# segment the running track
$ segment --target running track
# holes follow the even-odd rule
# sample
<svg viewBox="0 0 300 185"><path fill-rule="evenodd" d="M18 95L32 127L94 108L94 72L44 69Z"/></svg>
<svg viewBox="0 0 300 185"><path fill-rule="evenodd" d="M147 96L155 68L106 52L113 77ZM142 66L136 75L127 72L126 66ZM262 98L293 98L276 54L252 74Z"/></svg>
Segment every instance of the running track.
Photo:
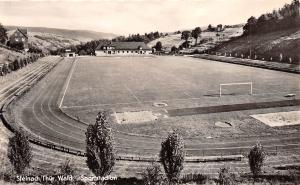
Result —
<svg viewBox="0 0 300 185"><path fill-rule="evenodd" d="M28 93L25 100L25 106L16 110L14 115L17 116L20 124L28 128L34 134L42 138L57 144L65 146L76 150L85 151L85 131L88 126L84 123L78 122L64 114L58 107L64 88L66 82L74 64L74 59L64 59L43 79ZM211 140L206 140L202 138L185 138L185 146L188 156L200 156L204 155L211 156L247 153L252 146L259 140L267 150L275 150L275 145L279 151L281 150L295 152L300 150L300 137L299 133L273 136L258 136L236 139L227 139L224 141ZM146 137L114 131L114 135L117 151L119 155L135 155L152 156L158 154L161 144L162 138L154 137Z"/></svg>

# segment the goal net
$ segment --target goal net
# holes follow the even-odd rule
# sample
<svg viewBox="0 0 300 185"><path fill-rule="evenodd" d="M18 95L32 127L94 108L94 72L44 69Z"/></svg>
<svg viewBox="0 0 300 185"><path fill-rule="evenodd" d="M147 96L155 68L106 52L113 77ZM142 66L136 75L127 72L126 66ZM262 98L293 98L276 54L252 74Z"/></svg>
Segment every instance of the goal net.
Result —
<svg viewBox="0 0 300 185"><path fill-rule="evenodd" d="M239 95L248 94L252 95L253 93L253 86L252 82L244 82L242 83L228 83L220 84L219 89L219 95L220 97L224 95Z"/></svg>

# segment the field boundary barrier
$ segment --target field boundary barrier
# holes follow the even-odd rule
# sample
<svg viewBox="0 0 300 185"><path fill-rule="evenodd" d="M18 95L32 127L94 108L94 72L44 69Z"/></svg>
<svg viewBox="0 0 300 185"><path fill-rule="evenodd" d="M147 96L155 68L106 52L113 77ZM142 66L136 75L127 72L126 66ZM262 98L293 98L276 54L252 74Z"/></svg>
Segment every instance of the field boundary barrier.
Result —
<svg viewBox="0 0 300 185"><path fill-rule="evenodd" d="M297 69L290 67L281 67L273 65L271 64L274 63L275 63L279 65L284 63L273 62L269 61L253 59L242 58L238 58L233 56L221 55L200 54L199 54L192 56L195 58L200 58L204 59L217 61L221 62L230 63L247 66L254 67L267 69L280 71L285 72L300 74L300 65L298 69ZM248 62L251 61L260 61L261 63ZM292 65L294 64L289 64Z"/></svg>

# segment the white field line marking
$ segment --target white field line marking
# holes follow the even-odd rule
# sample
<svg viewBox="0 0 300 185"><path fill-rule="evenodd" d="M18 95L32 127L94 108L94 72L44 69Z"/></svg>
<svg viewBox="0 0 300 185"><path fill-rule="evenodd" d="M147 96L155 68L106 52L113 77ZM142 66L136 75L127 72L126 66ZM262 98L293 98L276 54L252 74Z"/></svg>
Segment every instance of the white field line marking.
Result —
<svg viewBox="0 0 300 185"><path fill-rule="evenodd" d="M280 94L284 94L295 93L299 93L300 91L290 91L286 92L282 91L284 92L280 92L268 93L255 93L251 94L254 96L263 95L267 95Z"/></svg>
<svg viewBox="0 0 300 185"><path fill-rule="evenodd" d="M161 102L161 101L165 102L176 101L180 101L193 100L202 99L200 98L187 98L185 99L177 99L161 100L146 101L140 102L134 102L122 103L106 104L99 104L85 105L79 106L81 105L75 106L77 105L73 106L65 106L61 108L63 108L67 109L68 108L77 108L92 107L105 106L122 105L128 105L142 103L146 103Z"/></svg>
<svg viewBox="0 0 300 185"><path fill-rule="evenodd" d="M125 102L127 103L123 103L105 104L99 104L85 105L79 106L81 105L68 106L66 106L60 107L65 109L72 108L81 108L90 107L107 106L122 105L126 105L137 104L139 102ZM180 101L196 100L200 100L204 98L201 97L199 98L189 98L167 99L158 100L148 101L139 101L140 104L141 103L145 103L162 102ZM299 93L300 91L291 91L287 92L283 92L265 93L253 93L252 96L267 95L279 94L294 93ZM219 99L219 97L215 97L213 98Z"/></svg>
<svg viewBox="0 0 300 185"><path fill-rule="evenodd" d="M125 83L124 86L127 90L137 101L137 102L141 104L142 103L139 99L133 92L129 87L128 89L128 87Z"/></svg>
<svg viewBox="0 0 300 185"><path fill-rule="evenodd" d="M65 90L62 97L59 107L60 109L62 106L62 104L66 93L71 79L73 73L76 65L77 64L77 60L75 58L74 63L72 67L72 69L68 78L67 84L65 88Z"/></svg>
<svg viewBox="0 0 300 185"><path fill-rule="evenodd" d="M194 97L185 91L182 91L184 95L185 95L191 98L196 98Z"/></svg>

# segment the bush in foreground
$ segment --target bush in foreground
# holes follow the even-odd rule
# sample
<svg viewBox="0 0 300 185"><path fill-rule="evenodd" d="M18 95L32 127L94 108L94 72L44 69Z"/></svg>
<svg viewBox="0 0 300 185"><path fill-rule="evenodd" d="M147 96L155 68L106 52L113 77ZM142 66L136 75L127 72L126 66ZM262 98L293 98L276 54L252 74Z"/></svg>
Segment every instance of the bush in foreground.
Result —
<svg viewBox="0 0 300 185"><path fill-rule="evenodd" d="M97 176L104 177L110 174L115 163L115 160L113 144L113 138L111 130L109 127L109 125L106 113L102 112L99 112L94 125L89 125L86 132L86 154L87 158L86 163L90 170Z"/></svg>
<svg viewBox="0 0 300 185"><path fill-rule="evenodd" d="M54 182L51 183L54 185L68 185L75 184L75 179L73 178L68 179L67 177L74 177L75 173L74 165L71 163L69 159L68 158L65 162L61 163L60 167L59 165L59 170L56 174L56 177ZM63 181L58 178L57 176L62 176L66 178L67 179Z"/></svg>
<svg viewBox="0 0 300 185"><path fill-rule="evenodd" d="M263 164L266 156L262 146L260 143L257 143L250 151L248 157L250 169L253 175L255 181L257 178L261 173Z"/></svg>
<svg viewBox="0 0 300 185"><path fill-rule="evenodd" d="M181 180L181 181L183 184L188 183L195 182L197 184L204 184L209 180L208 176L202 174L192 173L190 174L183 175L182 179Z"/></svg>
<svg viewBox="0 0 300 185"><path fill-rule="evenodd" d="M148 166L142 174L142 178L143 178L144 185L163 185L164 181L164 178L163 178L161 169L159 165L154 163L152 163L149 167Z"/></svg>
<svg viewBox="0 0 300 185"><path fill-rule="evenodd" d="M11 138L9 138L8 149L8 157L15 170L17 174L23 174L26 168L30 166L29 165L32 159L31 149L28 138L25 134L25 133L21 128L20 130L15 132L15 135Z"/></svg>
<svg viewBox="0 0 300 185"><path fill-rule="evenodd" d="M183 170L183 166L185 154L184 145L182 137L175 131L173 131L173 132L169 134L165 141L162 142L162 147L160 153L160 159L163 166L168 179L170 185L175 183L178 182L180 175L181 171Z"/></svg>
<svg viewBox="0 0 300 185"><path fill-rule="evenodd" d="M230 173L228 168L221 168L219 174L219 184L222 185L233 185L237 184L235 180L235 178L234 174Z"/></svg>

